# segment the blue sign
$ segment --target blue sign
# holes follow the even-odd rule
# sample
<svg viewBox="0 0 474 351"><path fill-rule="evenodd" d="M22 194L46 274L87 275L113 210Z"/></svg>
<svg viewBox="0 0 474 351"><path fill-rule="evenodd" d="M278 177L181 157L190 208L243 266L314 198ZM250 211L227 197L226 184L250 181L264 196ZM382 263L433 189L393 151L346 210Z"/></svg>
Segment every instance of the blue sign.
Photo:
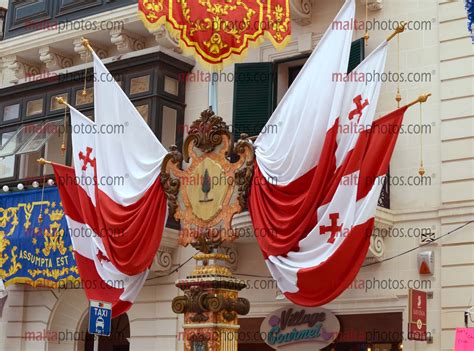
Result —
<svg viewBox="0 0 474 351"><path fill-rule="evenodd" d="M110 336L111 330L112 304L107 302L103 302L91 300L90 302L89 317L89 328L88 330L90 334L94 334L104 336Z"/></svg>
<svg viewBox="0 0 474 351"><path fill-rule="evenodd" d="M80 285L79 274L73 254L73 249L69 231L57 187L44 188L44 195L41 189L2 194L0 194L0 276L4 281L6 286L17 283L22 283L34 286L45 286L56 288Z"/></svg>

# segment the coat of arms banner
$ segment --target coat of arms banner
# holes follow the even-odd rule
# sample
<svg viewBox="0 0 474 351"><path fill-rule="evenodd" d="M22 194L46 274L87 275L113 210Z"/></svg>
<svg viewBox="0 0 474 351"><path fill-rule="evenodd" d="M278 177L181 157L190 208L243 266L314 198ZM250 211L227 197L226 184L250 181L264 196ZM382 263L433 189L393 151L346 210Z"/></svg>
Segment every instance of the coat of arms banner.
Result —
<svg viewBox="0 0 474 351"><path fill-rule="evenodd" d="M289 0L246 1L240 0L231 0L227 1L217 0L139 0L139 13L145 26L152 29L164 25L173 34L180 38L179 43L184 52L191 52L203 62L209 65L221 65L244 54L250 44L258 45L262 42L265 35L278 48L282 48L290 41L291 28Z"/></svg>

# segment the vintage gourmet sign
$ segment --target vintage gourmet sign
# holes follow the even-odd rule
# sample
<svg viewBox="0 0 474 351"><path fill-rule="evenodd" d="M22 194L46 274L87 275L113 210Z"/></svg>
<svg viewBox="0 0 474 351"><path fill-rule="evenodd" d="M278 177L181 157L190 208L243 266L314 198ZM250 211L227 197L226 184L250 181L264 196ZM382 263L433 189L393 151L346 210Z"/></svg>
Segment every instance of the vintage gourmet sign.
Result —
<svg viewBox="0 0 474 351"><path fill-rule="evenodd" d="M229 1L215 0L204 1L200 0L184 0L180 1L166 0L138 0L139 14L145 26L152 29L165 25L167 29L179 39L179 44L183 50L191 50L205 63L212 65L220 65L232 57L242 55L251 43L259 43L265 34L277 48L282 48L290 41L291 28L289 0L247 1L227 0Z"/></svg>
<svg viewBox="0 0 474 351"><path fill-rule="evenodd" d="M423 341L427 340L427 296L426 292L410 289L409 292L409 316L408 335L408 339L411 340Z"/></svg>
<svg viewBox="0 0 474 351"><path fill-rule="evenodd" d="M270 347L280 350L292 350L305 351L321 349L330 344L335 340L340 330L340 325L338 319L331 311L321 308L304 308L300 306L293 305L293 306L282 308L272 313L263 320L261 327L261 335L264 340Z"/></svg>

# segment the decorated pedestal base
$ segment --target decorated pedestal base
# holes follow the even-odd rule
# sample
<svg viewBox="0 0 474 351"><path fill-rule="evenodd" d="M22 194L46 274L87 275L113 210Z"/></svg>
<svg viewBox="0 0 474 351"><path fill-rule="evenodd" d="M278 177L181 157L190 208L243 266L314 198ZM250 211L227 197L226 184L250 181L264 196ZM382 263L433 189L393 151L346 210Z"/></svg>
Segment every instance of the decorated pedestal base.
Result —
<svg viewBox="0 0 474 351"><path fill-rule="evenodd" d="M224 254L215 252L208 254L199 254L195 256L197 264L191 275L176 282L176 286L184 292L184 296L176 296L172 303L172 308L175 313L184 315L184 351L238 351L238 315L244 315L249 312L250 304L248 300L238 297L238 293L247 285L232 276L230 269L226 265L229 257Z"/></svg>
<svg viewBox="0 0 474 351"><path fill-rule="evenodd" d="M236 240L236 235L232 227L232 217L246 207L248 192L253 175L254 147L245 134L234 144L228 127L221 117L217 116L210 109L202 112L200 118L193 122L183 146L183 155L179 152L177 146L171 146L170 151L163 161L161 178L168 201L169 215L180 221L179 243L183 246L191 245L202 253L195 255L197 265L189 277L177 281L176 286L184 292L184 296L178 296L173 300L172 307L175 313L184 314L184 351L237 351L238 343L238 315L248 314L250 307L249 301L238 297L238 293L247 285L234 277L227 265L230 257L221 252L221 244Z"/></svg>

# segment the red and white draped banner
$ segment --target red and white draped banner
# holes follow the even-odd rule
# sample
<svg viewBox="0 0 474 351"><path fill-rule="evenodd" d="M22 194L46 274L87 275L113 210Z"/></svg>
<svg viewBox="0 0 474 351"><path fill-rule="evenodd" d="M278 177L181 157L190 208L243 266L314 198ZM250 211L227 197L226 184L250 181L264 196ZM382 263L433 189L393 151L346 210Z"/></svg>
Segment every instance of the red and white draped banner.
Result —
<svg viewBox="0 0 474 351"><path fill-rule="evenodd" d="M81 279L82 285L88 299L108 302L112 303L112 316L115 317L127 311L135 300L148 275L148 270L134 276L129 276L118 271L108 258L102 243L102 239L106 232L98 226L95 215L95 209L84 189L70 180L74 179L75 173L73 168L57 164L53 164L55 174L71 237L76 261Z"/></svg>
<svg viewBox="0 0 474 351"><path fill-rule="evenodd" d="M118 270L126 274L133 275L140 273L149 268L159 247L167 214L167 206L166 197L160 182L160 174L162 161L167 152L115 80L99 79L94 82L95 120L98 131L114 130L116 132L96 134L96 149L97 179L123 177L123 185L112 182L99 182L96 191L96 208L100 225L112 232L120 232L121 235L103 237L104 246L110 260ZM110 77L109 71L94 52L94 74L98 77Z"/></svg>
<svg viewBox="0 0 474 351"><path fill-rule="evenodd" d="M344 77L347 70L352 31L329 28L297 78L267 123L279 126L277 134L261 133L256 141L256 168L249 198L249 209L256 232L263 232L271 234L257 237L268 267L283 293L294 303L307 306L318 306L329 302L342 293L351 283L357 274L367 253L378 199L406 108L400 109L374 122L377 101L380 93L380 81L361 81L360 77L367 77L367 73L383 73L387 54L387 42L383 43L356 68L357 81L338 80L334 77ZM334 21L353 21L355 8L354 1L347 1Z"/></svg>
<svg viewBox="0 0 474 351"><path fill-rule="evenodd" d="M84 132L96 129L96 124L72 107L70 107L74 168L53 164L59 191L69 228L76 261L84 290L88 299L103 301L112 303L112 313L114 317L128 310L138 294L145 281L148 274L148 269L132 277L121 272L111 263L103 243L103 238L110 236L120 236L122 232L112 232L105 227L101 227L97 219L96 204L96 170L95 135Z"/></svg>
<svg viewBox="0 0 474 351"><path fill-rule="evenodd" d="M160 182L161 164L166 151L120 87L115 81L97 79L94 86L95 100L95 123L70 106L74 168L53 164L59 190L70 230L75 255L81 279L88 298L112 303L112 313L114 317L128 310L136 298L145 281L161 240L167 212L166 198ZM95 77L110 77L110 73L94 53Z"/></svg>

